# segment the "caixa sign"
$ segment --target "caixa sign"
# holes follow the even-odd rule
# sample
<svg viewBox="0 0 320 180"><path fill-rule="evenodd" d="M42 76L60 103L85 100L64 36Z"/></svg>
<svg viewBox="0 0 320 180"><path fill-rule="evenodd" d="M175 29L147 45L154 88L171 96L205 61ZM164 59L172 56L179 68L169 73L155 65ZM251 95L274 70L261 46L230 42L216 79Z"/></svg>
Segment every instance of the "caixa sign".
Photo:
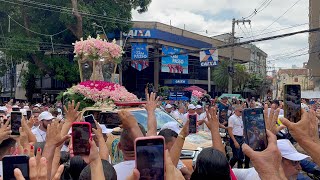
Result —
<svg viewBox="0 0 320 180"><path fill-rule="evenodd" d="M172 82L172 84L188 84L188 80L186 79L173 79Z"/></svg>
<svg viewBox="0 0 320 180"><path fill-rule="evenodd" d="M123 33L124 36L127 36L135 38L150 38L154 36L153 34L153 30L151 29L132 29L127 33Z"/></svg>

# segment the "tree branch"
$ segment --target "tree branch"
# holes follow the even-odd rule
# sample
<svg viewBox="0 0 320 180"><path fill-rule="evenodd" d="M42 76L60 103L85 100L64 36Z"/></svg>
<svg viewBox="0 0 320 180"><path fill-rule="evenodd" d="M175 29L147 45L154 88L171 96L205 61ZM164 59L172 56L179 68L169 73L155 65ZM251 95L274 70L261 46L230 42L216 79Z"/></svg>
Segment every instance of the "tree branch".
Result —
<svg viewBox="0 0 320 180"><path fill-rule="evenodd" d="M78 1L76 0L71 0L73 10L73 14L76 18L77 21L75 26L70 26L68 27L78 39L82 38L83 34L83 29L82 25L83 25L82 15L79 13L78 8Z"/></svg>

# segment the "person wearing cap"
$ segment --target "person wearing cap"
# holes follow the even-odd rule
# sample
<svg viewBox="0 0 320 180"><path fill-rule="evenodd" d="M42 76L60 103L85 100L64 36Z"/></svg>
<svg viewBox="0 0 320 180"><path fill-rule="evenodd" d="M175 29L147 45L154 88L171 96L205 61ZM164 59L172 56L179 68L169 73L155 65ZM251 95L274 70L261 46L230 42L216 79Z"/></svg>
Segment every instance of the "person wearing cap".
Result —
<svg viewBox="0 0 320 180"><path fill-rule="evenodd" d="M197 115L197 119L199 120L199 116L196 112L196 106L192 104L190 104L188 105L188 109L187 113L184 114L183 119L183 123L184 125L187 121L189 117L189 115L195 115L196 114Z"/></svg>
<svg viewBox="0 0 320 180"><path fill-rule="evenodd" d="M175 110L172 114L172 115L176 120L180 121L181 120L182 121L184 117L185 110L185 106L184 105L180 105L177 110Z"/></svg>
<svg viewBox="0 0 320 180"><path fill-rule="evenodd" d="M238 168L242 168L244 156L241 146L244 142L244 138L243 133L244 130L242 118L242 110L243 110L242 106L237 106L234 113L228 120L228 131L230 138L230 145L232 149L233 155L233 156L230 161L230 166L233 167L237 162ZM245 168L249 168L249 160L246 156L245 164Z"/></svg>
<svg viewBox="0 0 320 180"><path fill-rule="evenodd" d="M198 122L199 124L198 123L199 127L199 130L210 130L206 127L205 123L204 123L207 118L206 116L206 112L204 112L203 107L200 105L196 105L196 112L199 116Z"/></svg>
<svg viewBox="0 0 320 180"><path fill-rule="evenodd" d="M171 104L167 104L165 107L165 111L169 114L171 115L173 107Z"/></svg>
<svg viewBox="0 0 320 180"><path fill-rule="evenodd" d="M298 152L289 140L285 139L279 139L281 140L277 140L277 146L280 151L282 158L281 164L286 178L291 180L296 179L298 175L301 170L300 161L304 160L305 159L310 157L306 155ZM248 169L233 169L234 172L238 180L243 180L252 179L259 180L260 178L255 168L250 168Z"/></svg>
<svg viewBox="0 0 320 180"><path fill-rule="evenodd" d="M36 136L37 142L45 142L46 140L46 136L47 126L52 123L53 119L55 118L50 112L46 111L44 111L39 115L38 120L40 121L40 125L39 127L32 130L32 133Z"/></svg>

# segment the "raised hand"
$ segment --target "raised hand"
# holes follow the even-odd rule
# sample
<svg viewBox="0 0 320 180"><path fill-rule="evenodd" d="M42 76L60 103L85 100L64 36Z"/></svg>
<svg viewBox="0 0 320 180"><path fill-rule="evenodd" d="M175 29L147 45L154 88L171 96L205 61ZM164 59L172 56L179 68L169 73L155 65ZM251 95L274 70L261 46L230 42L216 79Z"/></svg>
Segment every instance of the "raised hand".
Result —
<svg viewBox="0 0 320 180"><path fill-rule="evenodd" d="M137 122L136 118L128 111L122 110L118 112L119 117L122 123L122 128L127 129L133 128L134 127L138 125Z"/></svg>
<svg viewBox="0 0 320 180"><path fill-rule="evenodd" d="M145 92L147 102L145 106L144 104L144 106L148 112L152 112L155 111L156 107L157 108L159 100L159 95L157 98L156 93L152 92L149 94L147 89L146 87Z"/></svg>
<svg viewBox="0 0 320 180"><path fill-rule="evenodd" d="M277 123L280 110L279 108L275 110L274 104L271 108L270 113L268 111L268 106L266 103L264 106L264 119L266 127L266 129L270 130L273 134L277 135L278 132L285 128L286 127L282 125L278 126L275 124Z"/></svg>
<svg viewBox="0 0 320 180"><path fill-rule="evenodd" d="M0 145L2 142L3 141L9 138L12 132L11 130L11 126L9 125L10 121L8 119L6 123L1 125L0 132Z"/></svg>
<svg viewBox="0 0 320 180"><path fill-rule="evenodd" d="M280 176L281 159L282 159L280 152L277 146L277 139L276 137L271 131L267 130L268 142L268 146L264 151L260 152L255 151L248 146L247 144L243 144L242 147L243 151L250 159L254 167L258 173L261 179L281 179Z"/></svg>
<svg viewBox="0 0 320 180"><path fill-rule="evenodd" d="M80 112L78 112L79 106L80 106L80 102L78 102L75 106L75 102L73 99L72 102L68 102L68 107L67 109L65 105L64 108L65 113L66 111L66 122L68 122L72 123L76 121L80 114Z"/></svg>
<svg viewBox="0 0 320 180"><path fill-rule="evenodd" d="M59 121L53 121L52 123L48 125L47 130L46 141L46 145L52 145L56 147L57 147L63 144L70 136L68 135L62 136L61 133L62 128L63 124L58 122Z"/></svg>

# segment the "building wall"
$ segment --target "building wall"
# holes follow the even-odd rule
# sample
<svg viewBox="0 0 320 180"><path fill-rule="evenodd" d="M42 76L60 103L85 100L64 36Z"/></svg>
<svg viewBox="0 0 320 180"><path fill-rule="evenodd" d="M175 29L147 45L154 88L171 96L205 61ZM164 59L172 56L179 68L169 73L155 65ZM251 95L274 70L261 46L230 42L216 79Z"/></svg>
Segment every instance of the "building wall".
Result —
<svg viewBox="0 0 320 180"><path fill-rule="evenodd" d="M261 77L266 77L267 75L267 66L266 64L267 54L259 48L252 44L244 45L251 50L251 53L250 62L246 63L245 65L249 73L253 73L258 75Z"/></svg>
<svg viewBox="0 0 320 180"><path fill-rule="evenodd" d="M314 33L309 33L309 58L308 65L307 67L311 70L311 74L313 77L313 81L316 82L316 86L320 88L320 59L319 55L320 51L320 32L312 32ZM320 1L318 0L309 0L309 23L310 29L316 28L320 28Z"/></svg>
<svg viewBox="0 0 320 180"><path fill-rule="evenodd" d="M277 91L278 97L281 97L283 93L283 89L284 85L289 84L298 84L301 86L301 90L305 91L306 90L313 90L314 88L314 84L310 77L309 73L310 73L308 69L281 69L280 71L279 69L278 75L274 82L278 88L278 93Z"/></svg>

